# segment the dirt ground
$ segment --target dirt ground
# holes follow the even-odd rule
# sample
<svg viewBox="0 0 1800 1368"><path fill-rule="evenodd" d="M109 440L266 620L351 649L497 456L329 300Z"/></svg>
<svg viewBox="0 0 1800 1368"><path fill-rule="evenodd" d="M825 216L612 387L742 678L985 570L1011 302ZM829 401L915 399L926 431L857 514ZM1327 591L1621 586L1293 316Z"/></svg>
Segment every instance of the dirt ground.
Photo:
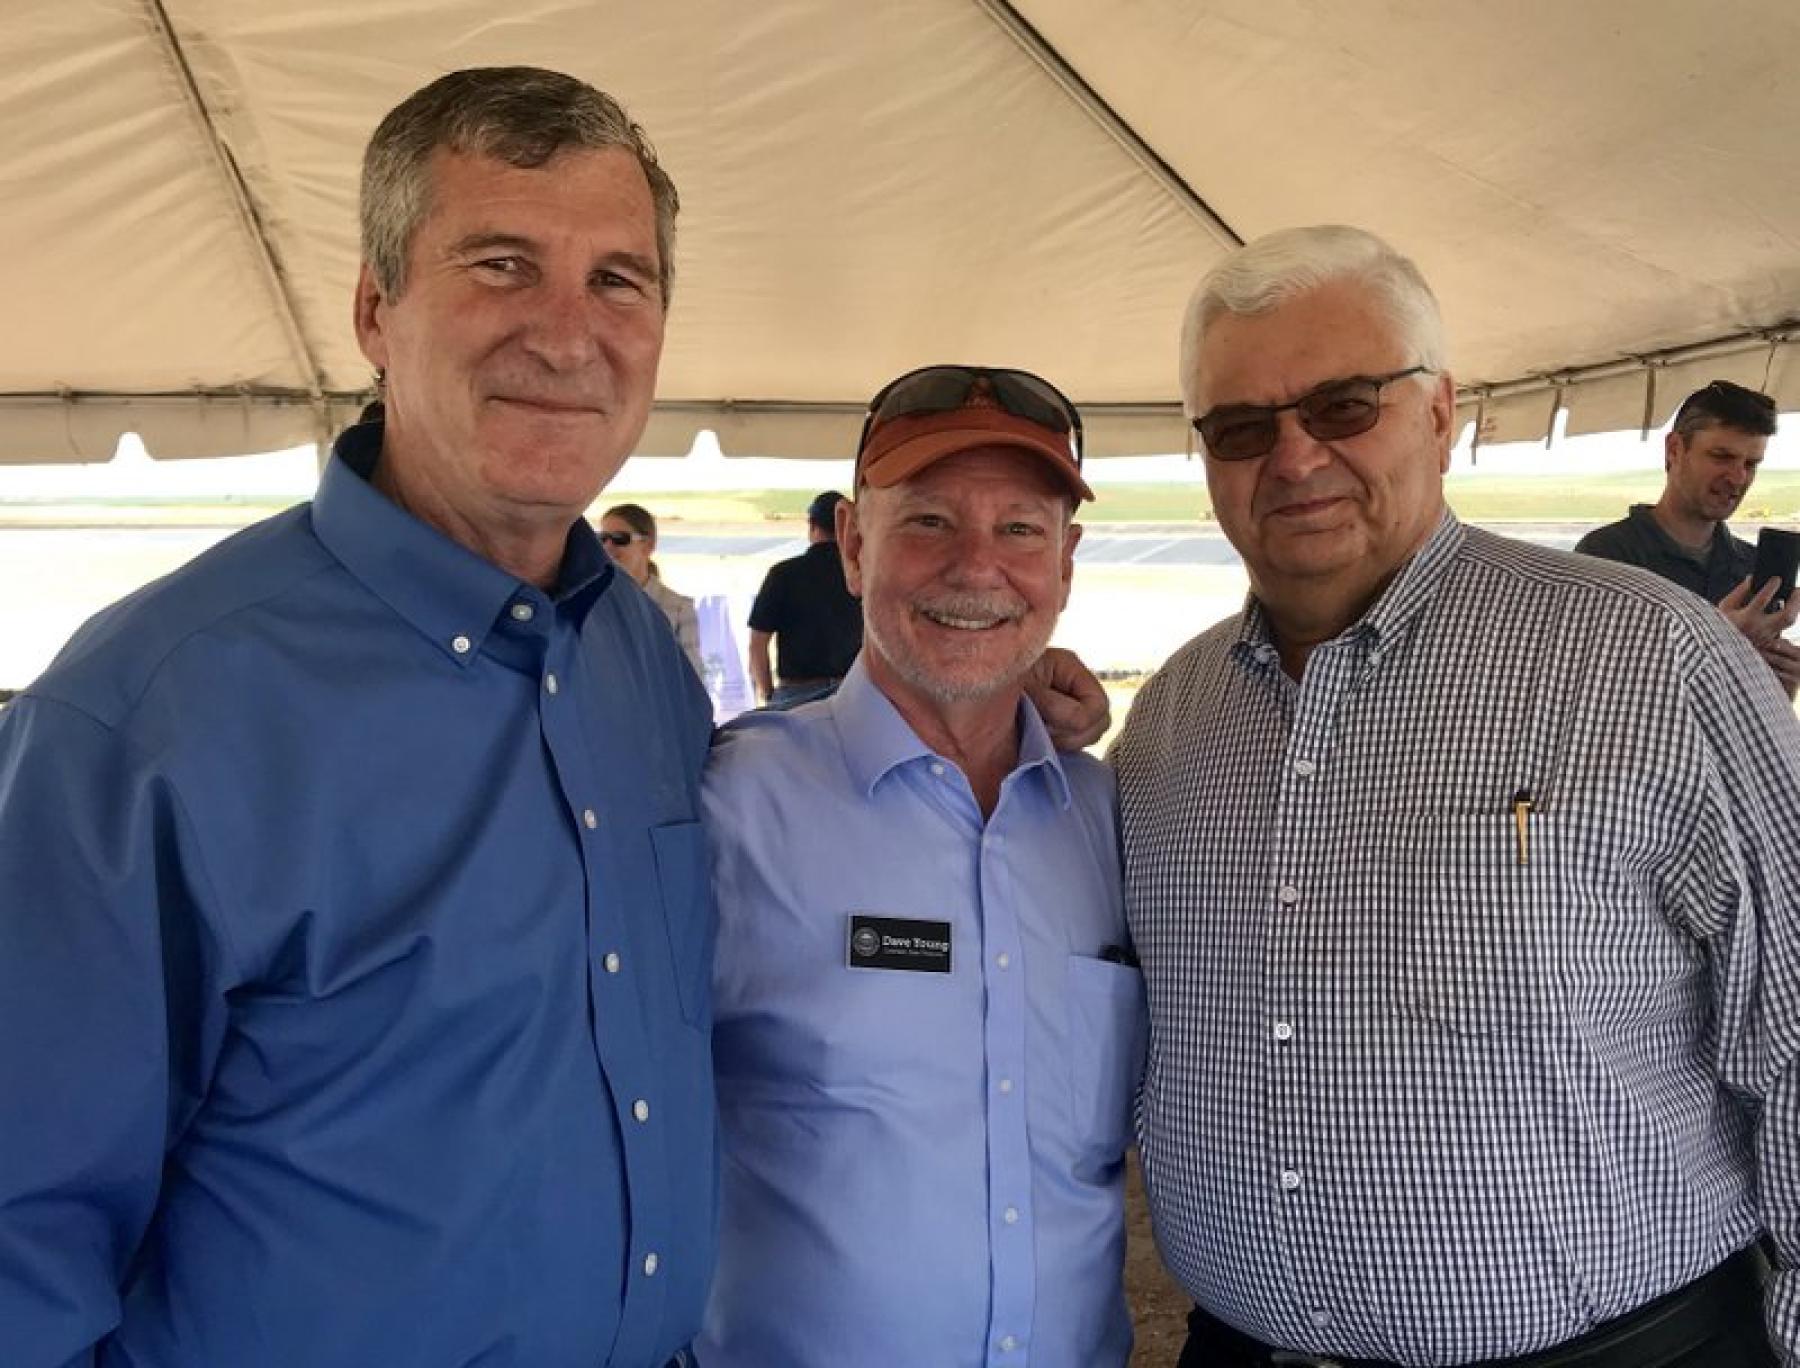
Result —
<svg viewBox="0 0 1800 1368"><path fill-rule="evenodd" d="M1156 1251L1135 1153L1128 1157L1127 1194L1128 1239L1126 1265L1126 1287L1136 1331L1136 1344L1130 1368L1174 1368L1185 1339L1186 1317L1193 1304L1164 1269Z"/></svg>

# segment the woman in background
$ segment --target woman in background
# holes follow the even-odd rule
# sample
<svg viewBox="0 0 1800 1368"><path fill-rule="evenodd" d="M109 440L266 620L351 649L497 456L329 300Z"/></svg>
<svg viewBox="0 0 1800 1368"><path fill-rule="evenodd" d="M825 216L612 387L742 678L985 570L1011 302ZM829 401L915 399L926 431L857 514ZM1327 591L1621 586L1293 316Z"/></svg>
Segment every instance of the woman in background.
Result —
<svg viewBox="0 0 1800 1368"><path fill-rule="evenodd" d="M600 537L610 557L625 570L667 617L683 650L697 675L704 679L699 643L698 621L694 600L674 591L665 585L652 558L657 543L657 528L654 516L641 505L626 503L608 508L602 516Z"/></svg>

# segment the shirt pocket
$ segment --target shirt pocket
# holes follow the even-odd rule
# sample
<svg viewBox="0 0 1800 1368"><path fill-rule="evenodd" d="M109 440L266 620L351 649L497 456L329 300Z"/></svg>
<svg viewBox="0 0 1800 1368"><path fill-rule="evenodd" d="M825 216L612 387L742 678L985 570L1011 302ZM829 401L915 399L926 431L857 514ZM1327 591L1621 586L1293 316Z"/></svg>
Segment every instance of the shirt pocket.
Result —
<svg viewBox="0 0 1800 1368"><path fill-rule="evenodd" d="M1146 1032L1146 1002L1143 975L1139 968L1073 953L1067 959L1068 1057L1071 1069L1073 1134L1082 1165L1103 1168L1119 1161L1130 1138L1134 1105L1144 1063Z"/></svg>
<svg viewBox="0 0 1800 1368"><path fill-rule="evenodd" d="M699 1030L710 1030L712 1019L711 973L716 929L716 916L702 825L698 822L682 822L650 828L658 889L670 950L673 974L684 1020Z"/></svg>
<svg viewBox="0 0 1800 1368"><path fill-rule="evenodd" d="M1505 1036L1535 1030L1557 1014L1558 948L1566 910L1560 886L1560 825L1555 815L1537 811L1527 816L1523 832L1511 811L1500 813L1409 814L1394 821L1379 883L1381 905L1367 909L1379 923L1377 971L1391 1011L1399 1018L1466 1037Z"/></svg>

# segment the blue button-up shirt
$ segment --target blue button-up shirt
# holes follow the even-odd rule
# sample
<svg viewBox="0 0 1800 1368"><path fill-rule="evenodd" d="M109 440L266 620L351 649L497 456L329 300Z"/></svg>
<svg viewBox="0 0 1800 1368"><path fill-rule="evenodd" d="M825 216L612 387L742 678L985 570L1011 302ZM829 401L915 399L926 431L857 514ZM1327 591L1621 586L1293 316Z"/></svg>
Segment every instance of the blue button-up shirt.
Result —
<svg viewBox="0 0 1800 1368"><path fill-rule="evenodd" d="M1124 940L1112 781L1088 756L1056 756L1031 705L1020 705L1020 757L986 822L964 776L921 742L857 664L833 699L791 712L748 715L722 734L708 770L704 798L720 912L715 1048L725 1157L720 1268L697 1353L702 1368L914 1368L993 1364L1098 1368L1125 1363L1132 1338L1122 1291L1122 1161L1144 1030L1140 971L1100 956ZM949 923L949 973L847 967L851 914Z"/></svg>
<svg viewBox="0 0 1800 1368"><path fill-rule="evenodd" d="M0 1364L210 1368L662 1365L696 1329L710 1271L716 1197L707 964L712 921L696 794L709 731L707 703L658 610L608 564L585 523L571 532L558 592L546 596L410 518L358 477L377 457L379 428L346 435L313 503L250 529L94 619L0 721Z"/></svg>

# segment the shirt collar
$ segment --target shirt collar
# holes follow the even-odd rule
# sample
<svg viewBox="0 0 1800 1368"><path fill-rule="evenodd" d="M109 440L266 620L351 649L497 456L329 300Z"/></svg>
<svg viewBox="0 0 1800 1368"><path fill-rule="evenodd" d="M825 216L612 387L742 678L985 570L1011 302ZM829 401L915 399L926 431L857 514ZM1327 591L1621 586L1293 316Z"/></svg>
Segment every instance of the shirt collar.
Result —
<svg viewBox="0 0 1800 1368"><path fill-rule="evenodd" d="M911 762L941 759L915 733L888 697L868 677L864 658L860 653L828 703L851 777L858 791L868 797L888 773ZM1034 768L1043 770L1047 791L1060 808L1067 810L1073 800L1069 782L1040 716L1028 697L1021 696L1018 714L1019 756L1009 778Z"/></svg>
<svg viewBox="0 0 1800 1368"><path fill-rule="evenodd" d="M497 567L396 505L369 482L381 452L382 424L355 424L339 436L312 503L312 524L320 541L359 581L460 666L476 657L501 612L514 600L545 600L543 592ZM611 579L612 566L586 520L577 520L570 533L554 603L583 614Z"/></svg>
<svg viewBox="0 0 1800 1368"><path fill-rule="evenodd" d="M1353 640L1365 646L1371 658L1377 657L1401 636L1434 595L1465 539L1465 529L1447 505L1432 533L1405 564L1360 619L1340 634L1338 640ZM1273 662L1278 655L1266 611L1252 592L1246 602L1234 651L1263 662Z"/></svg>
<svg viewBox="0 0 1800 1368"><path fill-rule="evenodd" d="M1731 552L1729 530L1724 522L1717 523L1706 547L1702 550L1695 550L1683 545L1670 535L1655 517L1653 504L1635 504L1630 507L1628 516L1641 532L1668 556L1695 564L1704 566L1717 556L1729 556Z"/></svg>

